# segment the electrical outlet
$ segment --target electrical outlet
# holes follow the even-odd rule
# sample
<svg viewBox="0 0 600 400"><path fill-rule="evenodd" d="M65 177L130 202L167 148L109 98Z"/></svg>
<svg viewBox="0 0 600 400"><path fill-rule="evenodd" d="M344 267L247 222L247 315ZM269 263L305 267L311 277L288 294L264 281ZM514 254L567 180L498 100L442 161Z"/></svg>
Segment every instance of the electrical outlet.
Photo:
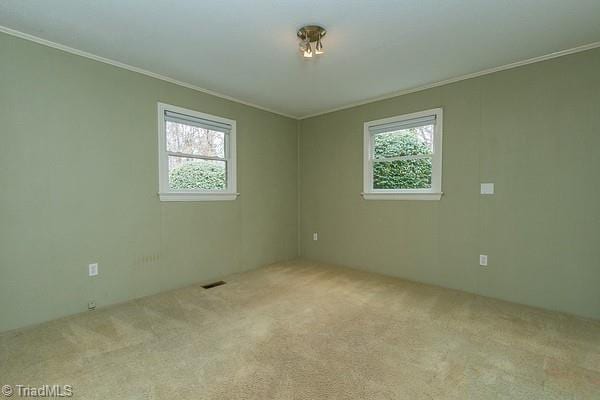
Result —
<svg viewBox="0 0 600 400"><path fill-rule="evenodd" d="M487 266L488 264L488 256L486 255L480 255L480 261L479 259L480 266Z"/></svg>
<svg viewBox="0 0 600 400"><path fill-rule="evenodd" d="M90 277L99 275L98 274L98 263L92 263L94 264L89 264L88 269L88 273Z"/></svg>
<svg viewBox="0 0 600 400"><path fill-rule="evenodd" d="M480 186L480 194L487 195L493 195L494 193L494 183L481 183Z"/></svg>
<svg viewBox="0 0 600 400"><path fill-rule="evenodd" d="M314 233L313 234L313 241L317 241L318 239L318 233L316 232Z"/></svg>
<svg viewBox="0 0 600 400"><path fill-rule="evenodd" d="M88 310L95 310L96 306L96 305L95 301L90 301L88 304Z"/></svg>

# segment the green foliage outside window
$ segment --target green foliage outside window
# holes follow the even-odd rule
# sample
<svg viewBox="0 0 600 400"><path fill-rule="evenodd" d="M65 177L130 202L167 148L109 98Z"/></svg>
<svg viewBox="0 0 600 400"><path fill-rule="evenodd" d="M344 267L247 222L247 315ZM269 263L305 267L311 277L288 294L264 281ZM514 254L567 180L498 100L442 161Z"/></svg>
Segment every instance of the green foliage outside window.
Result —
<svg viewBox="0 0 600 400"><path fill-rule="evenodd" d="M418 189L431 188L432 166L432 162L431 158L423 158L423 159L388 161L390 162L375 162L373 166L373 189ZM413 155L418 155L429 154L430 150L426 143L417 135L413 134L412 130L407 130L400 134L396 133L389 133L379 134L375 136L375 158L383 158Z"/></svg>
<svg viewBox="0 0 600 400"><path fill-rule="evenodd" d="M204 161L197 161L184 164L171 170L169 174L169 181L171 189L190 189L213 190L221 190L225 189L226 183L226 175L225 166L216 164L208 163Z"/></svg>

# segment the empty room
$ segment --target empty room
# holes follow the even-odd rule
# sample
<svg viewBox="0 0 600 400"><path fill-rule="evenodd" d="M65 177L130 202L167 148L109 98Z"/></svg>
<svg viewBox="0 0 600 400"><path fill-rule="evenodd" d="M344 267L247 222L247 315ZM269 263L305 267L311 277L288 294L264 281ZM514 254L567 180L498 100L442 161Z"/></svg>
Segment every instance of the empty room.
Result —
<svg viewBox="0 0 600 400"><path fill-rule="evenodd" d="M302 2L283 0L0 0L0 398L159 399L516 400L600 400L600 0L310 0Z"/></svg>

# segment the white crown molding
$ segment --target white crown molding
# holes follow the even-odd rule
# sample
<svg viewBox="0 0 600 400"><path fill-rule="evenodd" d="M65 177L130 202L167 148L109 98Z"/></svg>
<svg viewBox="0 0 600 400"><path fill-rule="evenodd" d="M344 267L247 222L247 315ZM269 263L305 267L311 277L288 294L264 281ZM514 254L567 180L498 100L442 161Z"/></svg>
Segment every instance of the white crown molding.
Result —
<svg viewBox="0 0 600 400"><path fill-rule="evenodd" d="M371 103L425 90L510 69L544 61L600 47L600 41L587 44L508 64L456 77L390 93L385 95L367 99L357 102L315 113L303 116L294 116L216 92L166 76L110 59L57 43L32 35L0 25L0 32L73 54L151 77L217 97L296 120L302 120Z"/></svg>
<svg viewBox="0 0 600 400"><path fill-rule="evenodd" d="M202 88L192 84L180 81L170 77L156 73L137 67L80 50L16 30L0 25L0 32L66 52L117 67L141 74L207 94L234 102L282 116L293 119L298 119L299 117L274 110L210 90Z"/></svg>
<svg viewBox="0 0 600 400"><path fill-rule="evenodd" d="M600 41L576 47L559 51L536 57L472 73L412 88L394 92L381 96L375 97L324 111L304 116L297 118L300 120L306 119L363 105L404 95L421 91L453 83L486 75L531 64L540 62L593 49L600 47Z"/></svg>

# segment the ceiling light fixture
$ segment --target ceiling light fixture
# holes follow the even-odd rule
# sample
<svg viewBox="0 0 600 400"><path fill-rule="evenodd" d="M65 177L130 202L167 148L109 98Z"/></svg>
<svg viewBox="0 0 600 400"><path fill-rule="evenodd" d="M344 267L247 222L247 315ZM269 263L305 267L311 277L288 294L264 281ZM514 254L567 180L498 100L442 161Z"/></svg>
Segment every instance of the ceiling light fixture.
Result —
<svg viewBox="0 0 600 400"><path fill-rule="evenodd" d="M319 55L324 53L322 39L325 35L326 31L323 27L315 25L308 25L301 28L297 31L297 37L301 39L300 46L300 50L305 58L312 58L314 54ZM311 43L315 43L314 52Z"/></svg>

